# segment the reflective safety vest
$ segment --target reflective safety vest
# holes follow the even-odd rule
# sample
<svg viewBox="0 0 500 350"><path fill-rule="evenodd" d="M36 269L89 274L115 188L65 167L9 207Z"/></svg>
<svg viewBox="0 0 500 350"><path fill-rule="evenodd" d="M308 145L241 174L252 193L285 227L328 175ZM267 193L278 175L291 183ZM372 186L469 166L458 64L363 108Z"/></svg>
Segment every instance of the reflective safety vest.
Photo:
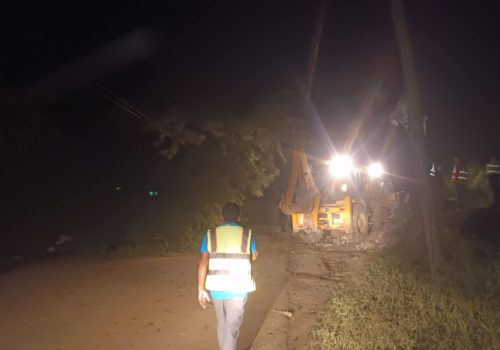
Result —
<svg viewBox="0 0 500 350"><path fill-rule="evenodd" d="M499 175L500 173L500 164L496 163L496 164L491 162L487 164L486 165L486 174L489 175Z"/></svg>
<svg viewBox="0 0 500 350"><path fill-rule="evenodd" d="M436 164L432 163L432 166L429 172L429 176L433 177L436 176L436 172L435 165Z"/></svg>
<svg viewBox="0 0 500 350"><path fill-rule="evenodd" d="M251 248L252 234L250 229L239 226L235 226L223 225L207 232L207 244L209 251L209 260L208 271L205 286L206 290L215 291L240 292L251 292L256 289L255 282L252 276L251 265Z"/></svg>
<svg viewBox="0 0 500 350"><path fill-rule="evenodd" d="M461 168L457 170L456 164L453 169L451 177L452 183L457 184L465 184L468 179L468 173L465 167L461 167Z"/></svg>

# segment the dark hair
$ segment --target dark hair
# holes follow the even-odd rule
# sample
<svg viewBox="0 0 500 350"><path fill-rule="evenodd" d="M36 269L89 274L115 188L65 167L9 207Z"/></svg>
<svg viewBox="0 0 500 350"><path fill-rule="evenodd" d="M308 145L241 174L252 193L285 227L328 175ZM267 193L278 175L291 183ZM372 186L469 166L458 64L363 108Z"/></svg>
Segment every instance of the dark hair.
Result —
<svg viewBox="0 0 500 350"><path fill-rule="evenodd" d="M223 207L223 217L225 221L235 222L238 221L240 214L240 208L238 204L234 203L226 203Z"/></svg>

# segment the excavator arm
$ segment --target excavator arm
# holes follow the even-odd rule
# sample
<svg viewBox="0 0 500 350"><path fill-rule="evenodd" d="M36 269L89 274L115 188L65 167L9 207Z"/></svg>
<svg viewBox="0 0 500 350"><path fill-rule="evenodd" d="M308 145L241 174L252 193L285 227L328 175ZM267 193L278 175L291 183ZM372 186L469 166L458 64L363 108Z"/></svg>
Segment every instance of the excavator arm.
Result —
<svg viewBox="0 0 500 350"><path fill-rule="evenodd" d="M321 196L313 177L311 169L305 150L305 136L304 132L296 132L293 137L291 157L291 168L286 191L279 205L280 210L286 215L292 216L292 221L293 231L297 232L301 230L308 231L317 231L317 219Z"/></svg>

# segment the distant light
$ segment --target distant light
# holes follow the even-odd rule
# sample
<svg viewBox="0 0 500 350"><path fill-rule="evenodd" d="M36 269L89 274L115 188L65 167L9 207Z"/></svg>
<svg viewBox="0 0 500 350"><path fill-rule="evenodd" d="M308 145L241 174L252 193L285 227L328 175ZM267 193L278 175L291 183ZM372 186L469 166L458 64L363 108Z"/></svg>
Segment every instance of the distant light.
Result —
<svg viewBox="0 0 500 350"><path fill-rule="evenodd" d="M368 174L371 178L379 178L384 174L384 170L383 166L379 163L373 163L367 168Z"/></svg>
<svg viewBox="0 0 500 350"><path fill-rule="evenodd" d="M117 191L121 191L122 189L122 187L120 186L116 186L115 189Z"/></svg>
<svg viewBox="0 0 500 350"><path fill-rule="evenodd" d="M330 172L334 177L341 178L349 176L353 172L354 168L353 162L351 157L346 155L338 155L329 162L329 168Z"/></svg>
<svg viewBox="0 0 500 350"><path fill-rule="evenodd" d="M157 197L159 194L159 192L155 190L152 190L148 192L148 195L151 197Z"/></svg>

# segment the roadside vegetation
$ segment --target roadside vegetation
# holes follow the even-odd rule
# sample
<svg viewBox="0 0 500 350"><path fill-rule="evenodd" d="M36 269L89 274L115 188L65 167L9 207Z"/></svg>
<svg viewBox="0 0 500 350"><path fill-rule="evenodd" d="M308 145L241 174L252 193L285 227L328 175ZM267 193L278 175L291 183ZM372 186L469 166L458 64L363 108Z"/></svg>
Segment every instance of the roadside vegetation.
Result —
<svg viewBox="0 0 500 350"><path fill-rule="evenodd" d="M292 124L294 111L289 107L280 103L269 103L238 117L229 116L216 118L212 121L199 124L190 124L183 121L190 118L170 119L160 126L160 137L163 141L156 146L159 154L166 158L164 162L169 162L172 182L168 191L168 201L163 209L156 233L159 242L175 249L190 250L198 247L202 236L208 228L215 226L220 220L221 207L228 202L244 203L247 198L261 198L266 190L280 174L279 165L286 160L282 148L286 140Z"/></svg>
<svg viewBox="0 0 500 350"><path fill-rule="evenodd" d="M280 166L285 160L282 149L297 113L285 97L277 97L244 110L177 109L156 118L153 126L112 114L106 116L106 123L99 121L100 129L92 134L73 135L71 129L62 129L51 119L51 115L40 112L39 105L29 109L20 103L6 103L0 100L0 107L8 116L0 142L10 153L7 179L4 183L6 202L10 201L0 251L0 265L15 259L22 261L39 259L58 233L75 237L74 246L81 250L89 250L108 257L128 257L163 254L173 250L192 250L199 246L202 234L219 221L222 204L229 201L243 204L249 198L260 198L280 174ZM18 188L8 187L11 181L20 181ZM158 191L156 197L147 196L150 190ZM64 174L60 174L61 163L67 165ZM81 152L85 154L85 162L79 164ZM96 148L93 144L106 145L103 149Z"/></svg>
<svg viewBox="0 0 500 350"><path fill-rule="evenodd" d="M260 198L280 174L280 164L286 161L282 147L294 122L293 115L294 111L287 105L279 103L269 103L236 117L228 115L216 116L211 121L199 122L185 122L194 118L178 112L158 123L152 131L156 153L163 158L161 163L169 169L162 181L164 195L156 199L154 205L142 214L127 218L127 224L121 236L102 241L95 250L98 254L113 258L159 255L173 251L192 251L197 249L206 230L218 224L221 218L222 206L229 201L243 205L248 198Z"/></svg>
<svg viewBox="0 0 500 350"><path fill-rule="evenodd" d="M498 253L498 241L489 241L478 235L468 222L471 218L458 217L456 213L447 213L440 218L440 243L441 247L440 280L437 286L430 283L423 235L417 230L408 229L398 233L399 242L375 258L369 266L359 266L352 279L336 287L329 304L311 334L315 349L500 349L500 259ZM497 215L495 210L490 209L487 216L493 226Z"/></svg>

